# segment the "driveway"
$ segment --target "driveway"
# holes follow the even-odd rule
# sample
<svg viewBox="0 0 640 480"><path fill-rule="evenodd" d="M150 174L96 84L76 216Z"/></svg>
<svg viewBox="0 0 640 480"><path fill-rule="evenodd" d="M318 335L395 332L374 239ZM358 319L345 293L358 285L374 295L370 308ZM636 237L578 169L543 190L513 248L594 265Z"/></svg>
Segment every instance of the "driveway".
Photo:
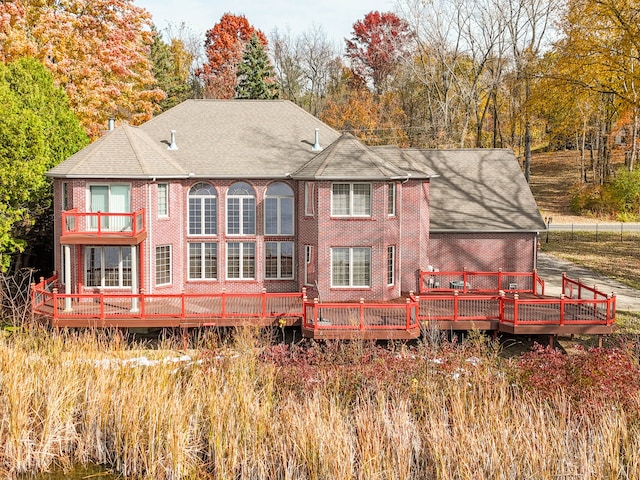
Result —
<svg viewBox="0 0 640 480"><path fill-rule="evenodd" d="M640 311L640 291L624 285L617 281L604 277L593 271L547 253L538 252L538 273L545 282L545 295L558 296L563 292L561 288L562 282L562 272L566 273L568 277L575 280L580 279L590 286L596 285L601 292L606 293L615 293L617 298L616 302L617 310L624 311Z"/></svg>

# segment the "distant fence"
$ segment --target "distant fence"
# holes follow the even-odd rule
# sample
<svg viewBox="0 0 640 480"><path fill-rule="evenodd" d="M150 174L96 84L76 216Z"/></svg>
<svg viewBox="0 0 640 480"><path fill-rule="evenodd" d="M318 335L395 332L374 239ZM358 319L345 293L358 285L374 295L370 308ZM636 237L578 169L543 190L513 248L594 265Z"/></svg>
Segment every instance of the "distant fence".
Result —
<svg viewBox="0 0 640 480"><path fill-rule="evenodd" d="M640 223L609 222L607 223L560 223L556 224L552 223L548 225L548 229L541 233L546 241L553 241L554 237L559 238L555 235L561 234L564 236L569 235L571 240L595 241L616 239L623 241L627 238L634 241L640 234Z"/></svg>

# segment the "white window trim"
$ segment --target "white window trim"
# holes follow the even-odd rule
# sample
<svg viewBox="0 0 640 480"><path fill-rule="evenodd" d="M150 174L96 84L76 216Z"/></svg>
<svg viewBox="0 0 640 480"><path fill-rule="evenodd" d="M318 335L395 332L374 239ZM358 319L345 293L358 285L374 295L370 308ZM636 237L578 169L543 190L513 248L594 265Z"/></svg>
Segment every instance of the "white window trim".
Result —
<svg viewBox="0 0 640 480"><path fill-rule="evenodd" d="M258 255L257 242L253 241L230 241L226 243L225 248L226 269L225 276L226 280L233 281L254 281L257 279L256 277L258 262ZM239 257L239 277L229 277L229 244L236 243L240 244ZM244 243L254 244L254 277L243 277L244 263Z"/></svg>
<svg viewBox="0 0 640 480"><path fill-rule="evenodd" d="M372 275L372 251L371 247L357 246L359 247L331 247L331 288L342 289L370 289L372 284L366 285L354 285L353 282L353 253L354 249L369 249L369 278L371 283ZM333 263L334 249L349 249L349 285L335 285L333 278Z"/></svg>
<svg viewBox="0 0 640 480"><path fill-rule="evenodd" d="M265 197L264 220L263 218L265 236L270 237L281 236L291 236L295 235L295 204L293 196L270 195ZM277 233L267 233L266 199L276 199L277 210L276 214L277 224ZM282 233L282 207L281 209L283 199L290 199L292 206L292 233Z"/></svg>
<svg viewBox="0 0 640 480"><path fill-rule="evenodd" d="M109 289L131 289L133 285L124 285L124 272L122 258L122 249L131 248L130 246L122 245L85 245L83 254L84 258L84 281L86 286L90 288ZM105 285L104 262L104 249L110 247L114 247L119 249L120 253L118 267L118 285ZM101 249L101 272L100 285L88 285L86 275L89 265L89 256L87 252L91 248L97 248ZM133 262L137 260L132 256L131 260L132 264L131 268L133 274ZM134 281L132 277L132 283Z"/></svg>
<svg viewBox="0 0 640 480"><path fill-rule="evenodd" d="M211 185L214 188L215 194L207 196L204 195L200 196L191 196L189 193L194 184L189 189L187 193L186 216L186 232L188 237L198 238L201 237L218 237L219 217L218 211L219 209L219 196L216 189ZM202 233L190 233L190 199L195 198L200 200L201 215L200 216L200 229ZM215 199L215 233L205 233L205 222L204 207L205 199ZM205 182L197 182L200 183L207 183Z"/></svg>
<svg viewBox="0 0 640 480"><path fill-rule="evenodd" d="M157 184L157 198L158 218L168 218L170 209L169 204L170 192L170 188L169 183L163 182ZM160 209L160 188L161 184L165 186L165 202L166 212L161 214Z"/></svg>
<svg viewBox="0 0 640 480"><path fill-rule="evenodd" d="M69 201L68 194L69 193L68 182L67 183L66 181L61 183L61 195L62 199L61 210L64 211L68 210L69 205Z"/></svg>
<svg viewBox="0 0 640 480"><path fill-rule="evenodd" d="M156 280L155 286L160 287L170 285L172 285L173 281L173 270L172 266L173 254L172 244L165 244L163 245L156 245L155 255L155 263L156 275L155 282ZM158 264L157 259L157 249L160 247L169 247L168 253L169 255L169 283L157 283Z"/></svg>
<svg viewBox="0 0 640 480"><path fill-rule="evenodd" d="M295 243L291 240L285 240L281 241L265 241L264 252L264 279L269 281L274 280L291 280L295 279ZM277 277L267 277L266 266L267 262L266 259L267 243L277 243ZM282 266L282 243L290 243L292 248L292 265L291 276L282 276L281 268Z"/></svg>
<svg viewBox="0 0 640 480"><path fill-rule="evenodd" d="M396 211L397 191L397 187L396 183L388 183L388 193L387 191L388 196L387 203L387 215L390 217L396 216ZM393 196L392 202L390 196Z"/></svg>
<svg viewBox="0 0 640 480"><path fill-rule="evenodd" d="M304 195L305 195L304 199L305 203L305 216L315 216L315 182L305 182Z"/></svg>
<svg viewBox="0 0 640 480"><path fill-rule="evenodd" d="M257 204L255 196L231 195L227 197L225 204L226 209L225 214L226 222L226 235L230 237L256 237L257 211ZM229 233L229 199L240 199L239 206L239 233ZM253 216L254 228L254 233L244 233L244 224L243 220L244 202L247 199L253 199L253 208L254 212Z"/></svg>
<svg viewBox="0 0 640 480"><path fill-rule="evenodd" d="M309 274L308 268L310 264L313 259L313 253L314 245L305 245L305 249L304 254L305 252L304 263L304 284L308 286L314 285L310 282L309 282L308 278Z"/></svg>
<svg viewBox="0 0 640 480"><path fill-rule="evenodd" d="M394 286L396 282L396 249L394 245L387 246L387 255L386 274L387 278L386 281L388 286ZM391 266L391 283L389 283L389 266ZM391 261L391 265L389 265L389 261Z"/></svg>
<svg viewBox="0 0 640 480"><path fill-rule="evenodd" d="M363 182L334 182L331 186L331 216L337 218L371 218L372 214L372 203L373 189L371 183ZM334 213L334 196L333 191L334 185L349 185L349 214L338 214ZM369 191L368 214L354 214L354 191L353 193L354 185L369 185Z"/></svg>
<svg viewBox="0 0 640 480"><path fill-rule="evenodd" d="M220 269L220 249L218 241L210 241L212 242L204 241L200 242L196 241L197 242L187 242L187 279L190 281L216 281L219 279ZM207 278L203 276L205 269L205 264L204 245L208 243L215 244L216 246L216 276L211 278ZM200 259L201 277L195 277L191 276L190 251L190 245L200 245Z"/></svg>

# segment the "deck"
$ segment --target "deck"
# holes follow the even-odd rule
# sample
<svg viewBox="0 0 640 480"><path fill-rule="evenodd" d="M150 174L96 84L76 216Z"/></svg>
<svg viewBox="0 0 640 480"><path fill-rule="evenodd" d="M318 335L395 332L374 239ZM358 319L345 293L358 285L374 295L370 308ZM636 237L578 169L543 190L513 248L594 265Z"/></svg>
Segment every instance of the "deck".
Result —
<svg viewBox="0 0 640 480"><path fill-rule="evenodd" d="M42 315L52 327L129 328L171 327L189 328L251 325L262 326L301 326L303 336L318 339L406 339L417 338L428 329L449 330L480 330L518 334L607 334L612 332L615 324L615 297L563 276L563 294L559 299L544 296L544 283L535 273L521 274L494 272L424 272L423 290L394 302L321 303L307 298L305 292L271 293L165 294L96 294L70 295L58 293L56 276L32 285L32 308L34 315Z"/></svg>

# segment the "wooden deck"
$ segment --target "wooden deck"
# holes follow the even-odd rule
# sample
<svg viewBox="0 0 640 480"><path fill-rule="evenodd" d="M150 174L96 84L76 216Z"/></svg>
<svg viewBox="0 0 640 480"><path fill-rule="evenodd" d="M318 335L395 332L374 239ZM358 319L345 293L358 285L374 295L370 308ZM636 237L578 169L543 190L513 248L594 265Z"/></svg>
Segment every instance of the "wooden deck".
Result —
<svg viewBox="0 0 640 480"><path fill-rule="evenodd" d="M457 331L476 330L524 334L609 334L615 328L615 299L569 278L563 279L563 290L568 293L560 298L547 297L536 292L540 285L539 280L532 276L531 289L491 292L484 288L476 292L466 280L457 288L426 291L392 302L321 303L307 299L304 292L239 294L182 294L166 295L98 294L68 295L57 293L57 279L53 277L32 286L32 304L34 314L43 316L54 328L147 328L166 327L181 328L253 326L300 326L304 337L320 339L415 339L428 329Z"/></svg>

